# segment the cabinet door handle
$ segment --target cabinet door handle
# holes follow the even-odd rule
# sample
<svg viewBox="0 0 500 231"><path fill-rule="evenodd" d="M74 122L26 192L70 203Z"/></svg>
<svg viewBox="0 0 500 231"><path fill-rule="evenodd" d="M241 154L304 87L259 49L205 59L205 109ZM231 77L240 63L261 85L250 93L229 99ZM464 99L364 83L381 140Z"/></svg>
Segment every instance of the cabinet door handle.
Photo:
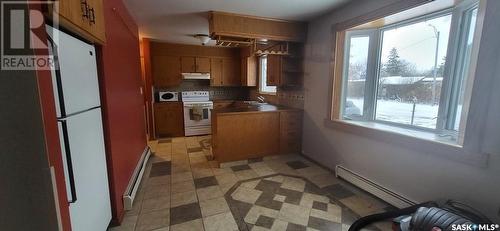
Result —
<svg viewBox="0 0 500 231"><path fill-rule="evenodd" d="M90 25L95 24L95 13L94 8L90 8L92 9L89 9L89 23Z"/></svg>
<svg viewBox="0 0 500 231"><path fill-rule="evenodd" d="M82 18L90 19L89 18L89 7L87 1L88 0L81 0L81 4Z"/></svg>

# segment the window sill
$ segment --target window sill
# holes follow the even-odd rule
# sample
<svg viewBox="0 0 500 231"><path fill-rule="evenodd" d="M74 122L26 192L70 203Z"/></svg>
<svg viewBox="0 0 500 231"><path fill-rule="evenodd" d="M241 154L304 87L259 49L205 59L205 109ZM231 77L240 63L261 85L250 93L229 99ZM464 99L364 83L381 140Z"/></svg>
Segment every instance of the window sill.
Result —
<svg viewBox="0 0 500 231"><path fill-rule="evenodd" d="M448 138L439 136L435 133L402 128L375 122L357 121L333 120L325 119L325 126L331 128L340 130L358 135L363 136L384 142L392 143L421 152L439 155L448 159L457 161L465 164L483 168L487 166L488 154L484 153L471 152L465 149L454 141Z"/></svg>

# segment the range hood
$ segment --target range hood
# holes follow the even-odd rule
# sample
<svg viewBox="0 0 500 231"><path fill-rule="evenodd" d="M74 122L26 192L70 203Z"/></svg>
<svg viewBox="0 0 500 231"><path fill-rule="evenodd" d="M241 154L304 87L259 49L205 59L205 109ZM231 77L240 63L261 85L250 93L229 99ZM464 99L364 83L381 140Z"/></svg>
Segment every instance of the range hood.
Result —
<svg viewBox="0 0 500 231"><path fill-rule="evenodd" d="M209 80L210 78L210 73L182 73L183 79L191 79L193 80L198 79L202 79Z"/></svg>

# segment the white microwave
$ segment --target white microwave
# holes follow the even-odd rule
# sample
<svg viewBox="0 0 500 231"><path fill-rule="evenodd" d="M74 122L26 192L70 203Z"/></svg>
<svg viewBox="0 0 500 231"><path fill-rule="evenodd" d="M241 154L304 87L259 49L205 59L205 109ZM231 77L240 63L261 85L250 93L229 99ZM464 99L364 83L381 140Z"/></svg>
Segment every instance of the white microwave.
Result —
<svg viewBox="0 0 500 231"><path fill-rule="evenodd" d="M177 92L163 91L165 92L159 92L159 101L163 102L166 101L179 101L179 93Z"/></svg>

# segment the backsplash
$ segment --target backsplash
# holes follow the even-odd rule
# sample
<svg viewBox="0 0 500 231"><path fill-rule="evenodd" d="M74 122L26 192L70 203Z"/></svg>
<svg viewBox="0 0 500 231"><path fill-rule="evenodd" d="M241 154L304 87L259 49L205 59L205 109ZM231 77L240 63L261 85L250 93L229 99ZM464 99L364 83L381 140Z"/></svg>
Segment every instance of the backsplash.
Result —
<svg viewBox="0 0 500 231"><path fill-rule="evenodd" d="M250 90L253 88L243 87L214 87L210 86L210 80L184 80L180 85L175 87L167 88L156 89L155 93L159 91L173 91L177 92L188 91L210 91L210 100L248 100L250 97Z"/></svg>
<svg viewBox="0 0 500 231"><path fill-rule="evenodd" d="M261 94L259 93L258 92L256 88L253 88L250 92L250 98L253 100L257 100L258 95L262 95L265 99L265 101L270 103L273 104L286 106L301 109L303 109L304 103L304 94L303 90L294 90L290 89L278 88L277 93L276 95Z"/></svg>
<svg viewBox="0 0 500 231"><path fill-rule="evenodd" d="M188 91L210 91L210 100L257 100L258 92L256 87L214 87L210 86L210 80L184 80L179 86L168 88L155 89L155 96L157 91L173 91L177 92ZM281 105L302 109L304 104L304 95L303 90L298 90L282 88L278 88L277 95L270 95L264 94L265 101L272 104Z"/></svg>

